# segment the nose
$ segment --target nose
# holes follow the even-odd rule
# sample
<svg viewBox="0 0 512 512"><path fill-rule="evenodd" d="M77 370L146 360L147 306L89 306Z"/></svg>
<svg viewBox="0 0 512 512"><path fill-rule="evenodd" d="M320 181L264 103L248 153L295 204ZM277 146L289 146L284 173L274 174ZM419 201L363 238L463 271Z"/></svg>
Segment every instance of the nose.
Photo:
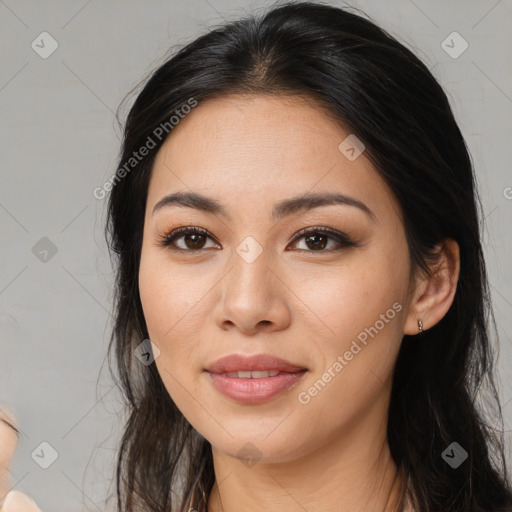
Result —
<svg viewBox="0 0 512 512"><path fill-rule="evenodd" d="M213 318L218 327L224 330L237 330L246 335L252 335L262 332L268 333L286 328L291 323L291 311L289 306L290 291L284 281L279 265L270 260L268 252L264 250L255 258L246 258L243 252L234 254L229 261L230 265L226 275L219 284L218 294L213 313Z"/></svg>

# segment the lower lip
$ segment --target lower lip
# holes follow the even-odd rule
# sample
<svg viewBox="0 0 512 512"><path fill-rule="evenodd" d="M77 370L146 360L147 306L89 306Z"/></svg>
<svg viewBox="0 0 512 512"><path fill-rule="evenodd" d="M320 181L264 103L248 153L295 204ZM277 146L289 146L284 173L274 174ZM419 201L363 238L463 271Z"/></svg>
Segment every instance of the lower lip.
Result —
<svg viewBox="0 0 512 512"><path fill-rule="evenodd" d="M232 399L240 402L249 403L260 403L270 399L287 390L294 386L308 371L304 371L293 373L282 373L272 377L252 379L254 378L245 379L235 378L224 375L208 372L212 380L214 386L219 392Z"/></svg>

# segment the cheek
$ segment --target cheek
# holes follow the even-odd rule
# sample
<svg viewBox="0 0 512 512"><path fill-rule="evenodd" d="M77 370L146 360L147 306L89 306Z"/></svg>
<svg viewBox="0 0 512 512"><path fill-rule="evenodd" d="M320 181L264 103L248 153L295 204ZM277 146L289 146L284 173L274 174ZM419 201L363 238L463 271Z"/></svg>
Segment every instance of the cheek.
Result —
<svg viewBox="0 0 512 512"><path fill-rule="evenodd" d="M201 302L209 288L206 275L202 277L190 267L173 268L163 254L158 254L142 251L139 273L139 288L142 307L150 339L159 347L160 354L155 363L166 388L178 407L187 407L187 403L190 399L190 393L194 394L196 383L192 376L200 370L198 365L201 360L200 346L201 340L201 327L204 323L204 314L201 310Z"/></svg>
<svg viewBox="0 0 512 512"><path fill-rule="evenodd" d="M345 264L326 272L325 268L313 269L306 280L295 280L294 291L310 312L306 317L302 316L300 322L309 317L312 323L316 323L314 332L325 339L338 339L342 349L345 342L357 336L362 330L375 324L392 306L396 302L402 300L407 282L403 268L398 259L400 255L393 253L385 254L377 248L358 254ZM395 310L389 313L394 316Z"/></svg>
<svg viewBox="0 0 512 512"><path fill-rule="evenodd" d="M158 346L160 353L155 362L158 372L169 395L180 410L185 413L190 405L190 396L196 395L195 384L191 378L194 360L194 338L189 335L183 335L183 330L195 328L189 323L193 322L192 306L193 300L187 299L188 288L182 279L173 278L169 271L156 264L152 264L149 258L141 262L139 277L140 296L149 336L152 342Z"/></svg>
<svg viewBox="0 0 512 512"><path fill-rule="evenodd" d="M303 393L302 403L308 402L311 421L317 424L316 415L323 416L329 403L339 404L340 408L330 410L330 423L344 420L368 406L383 389L389 384L402 337L402 313L405 309L403 299L406 282L407 265L400 265L403 254L380 251L376 249L355 260L345 269L338 269L330 275L322 273L303 283L297 293L316 314L303 316L301 322L308 318L313 323L304 330L310 333L310 349L317 353L318 364L306 385L298 391Z"/></svg>
<svg viewBox="0 0 512 512"><path fill-rule="evenodd" d="M208 289L207 276L201 277L201 272L191 266L187 268L183 266L177 267L170 264L164 254L157 254L143 251L139 271L139 289L144 315L151 337L165 346L172 339L182 339L182 337L177 337L175 333L182 332L185 327L194 328L189 325L196 312L201 301Z"/></svg>
<svg viewBox="0 0 512 512"><path fill-rule="evenodd" d="M387 400L386 395L390 392L393 370L402 337L402 317L403 305L398 301L394 301L391 295L372 301L368 300L359 305L347 301L347 308L340 313L337 321L331 321L330 327L336 332L328 337L316 337L310 348L322 355L317 358L322 363L315 367L307 382L296 391L297 409L301 417L301 435L314 442L317 436L328 438L335 435L340 427L347 426L368 414L374 414L378 420L379 415L385 416L387 408Z"/></svg>

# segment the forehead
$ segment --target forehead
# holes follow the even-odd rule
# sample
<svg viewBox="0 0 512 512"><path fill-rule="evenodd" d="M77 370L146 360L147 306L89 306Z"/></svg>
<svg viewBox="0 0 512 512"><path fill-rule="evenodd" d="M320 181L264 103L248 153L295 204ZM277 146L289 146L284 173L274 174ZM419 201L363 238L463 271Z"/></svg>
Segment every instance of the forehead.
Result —
<svg viewBox="0 0 512 512"><path fill-rule="evenodd" d="M248 175L254 169L273 164L282 168L291 160L296 164L305 158L309 161L318 161L320 157L339 156L331 149L337 150L337 146L343 134L320 106L308 99L296 96L244 95L229 95L201 102L174 128L161 150L159 156L169 162L186 160L191 164L197 161L202 163L207 156L211 168L216 166L218 157L223 160L225 170L235 165L238 171L247 170ZM190 154L191 145L197 150ZM327 146L332 150L326 154ZM250 154L251 160L245 160Z"/></svg>
<svg viewBox="0 0 512 512"><path fill-rule="evenodd" d="M173 130L159 151L154 163L148 194L148 208L153 206L163 195L178 191L195 191L218 198L233 206L261 207L262 202L273 201L302 193L328 191L348 194L383 208L397 208L389 189L364 153L351 162L338 147L351 134L338 123L319 105L308 98L261 95L257 96L233 95L200 102Z"/></svg>

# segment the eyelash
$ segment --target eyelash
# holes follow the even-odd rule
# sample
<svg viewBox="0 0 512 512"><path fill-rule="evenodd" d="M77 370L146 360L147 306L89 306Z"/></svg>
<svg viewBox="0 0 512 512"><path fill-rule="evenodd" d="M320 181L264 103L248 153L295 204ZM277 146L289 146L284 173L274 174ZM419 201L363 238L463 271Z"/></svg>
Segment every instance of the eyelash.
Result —
<svg viewBox="0 0 512 512"><path fill-rule="evenodd" d="M342 246L334 249L307 250L299 249L305 252L313 252L327 253L340 251L349 247L356 247L360 245L358 242L352 240L345 234L329 228L321 227L311 227L300 230L295 236L292 241L293 244L307 235L314 234L318 234L326 236L335 241ZM193 226L185 226L176 229L165 235L159 238L157 246L166 247L174 251L181 252L199 252L208 249L184 249L173 246L174 241L188 234L197 234L213 238L206 229Z"/></svg>

